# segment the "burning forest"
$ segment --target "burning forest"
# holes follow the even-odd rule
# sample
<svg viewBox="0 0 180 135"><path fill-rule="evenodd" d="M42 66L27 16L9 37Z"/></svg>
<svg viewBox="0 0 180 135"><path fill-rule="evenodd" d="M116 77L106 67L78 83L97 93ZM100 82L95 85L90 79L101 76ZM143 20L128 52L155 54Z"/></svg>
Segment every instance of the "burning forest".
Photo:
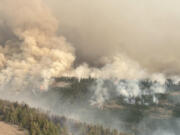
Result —
<svg viewBox="0 0 180 135"><path fill-rule="evenodd" d="M180 16L179 1L159 0L144 1L116 0L109 1L105 0L75 0L33 0L29 1L25 0L0 0L0 100L0 120L19 125L28 130L30 134L35 135L45 134L80 135L117 135L123 133L129 135L179 135L180 131L180 64L179 60L180 56L179 49L180 49L179 26ZM18 115L21 115L25 119L23 112L28 112L33 114L26 116L32 123L19 119ZM50 130L46 131L45 124L47 121ZM49 112L41 117L37 113L42 113ZM38 123L34 124L33 120L37 118ZM37 108L41 111L36 112L33 108Z"/></svg>

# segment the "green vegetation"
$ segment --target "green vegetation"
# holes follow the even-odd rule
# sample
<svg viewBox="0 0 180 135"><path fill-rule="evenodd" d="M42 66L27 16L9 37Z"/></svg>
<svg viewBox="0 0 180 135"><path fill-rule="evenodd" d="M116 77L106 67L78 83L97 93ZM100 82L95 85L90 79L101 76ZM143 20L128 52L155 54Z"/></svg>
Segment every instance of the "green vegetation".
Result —
<svg viewBox="0 0 180 135"><path fill-rule="evenodd" d="M59 133L59 129L57 125L56 125L51 121L49 120L47 115L39 112L38 110L29 108L26 104L18 105L20 104L15 103L11 103L7 101L4 101L0 100L0 120L13 124L19 125L19 126L28 130L31 135L56 135Z"/></svg>
<svg viewBox="0 0 180 135"><path fill-rule="evenodd" d="M99 110L100 113L101 112L109 112L115 116L118 116L115 118L120 118L121 120L130 124L137 124L147 117L150 117L155 120L164 119L179 118L180 116L180 112L179 97L179 90L180 84L173 84L173 82L171 79L167 79L165 85L163 86L167 89L167 93L163 93L151 94L151 91L148 89L151 89L152 85L157 85L157 82L149 79L144 79L139 81L139 85L142 91L143 91L150 94L140 96L142 97L132 97L127 103L126 97L120 96L116 96L116 93L113 93L113 90L111 92L108 101L104 101L104 110ZM58 82L66 82L70 84L69 87L59 88L58 87L46 93L43 94L45 95L49 95L55 91L56 95L60 95L61 99L66 102L67 100L71 102L73 104L77 103L82 105L82 104L87 108L94 109L97 113L98 111L94 106L94 108L90 108L89 103L90 98L94 95L93 91L91 89L92 84L96 84L96 79L91 78L83 79L82 78L79 82L77 78L73 78L63 77L54 79ZM105 88L106 86L110 89L113 89L113 83L111 80L105 80ZM158 103L154 101L154 98L158 99ZM135 103L132 103L132 105L129 101L131 100ZM125 82L127 80L120 80ZM177 100L176 102L173 100Z"/></svg>
<svg viewBox="0 0 180 135"><path fill-rule="evenodd" d="M71 84L67 87L61 88L54 88L54 90L55 91L61 95L61 98L62 96L63 100L67 100L67 99L73 102L76 101L76 102L81 101L79 102L83 101L81 100L86 101L86 99L90 96L91 96L92 92L91 94L92 91L89 90L89 88L94 82L95 84L95 79L91 78L85 79L81 79L80 81L76 78L60 77L62 78L56 78L55 81L58 82L65 82ZM45 94L47 94L51 93L53 90L52 90L50 91L48 91L50 92Z"/></svg>
<svg viewBox="0 0 180 135"><path fill-rule="evenodd" d="M76 78L68 78L64 77L60 78L55 78L55 82L64 82L68 84L67 87L58 87L58 85L52 86L51 90L43 92L38 90L35 94L30 91L24 91L24 93L31 97L34 102L38 103L40 98L42 103L54 103L49 109L56 112L56 106L58 108L57 111L61 111L61 106L65 107L70 108L69 111L77 110L82 107L85 114L89 110L96 112L98 118L103 119L109 120L106 114L109 113L115 119L120 120L125 123L124 127L130 132L139 132L138 125L144 118L148 117L153 121L149 121L148 129L149 128L153 129L155 127L154 123L165 123L162 121L168 121L174 118L180 117L180 104L174 104L172 100L176 96L174 96L178 91L179 86L174 85L169 81L166 87L172 94L167 93L165 94L158 94L154 95L160 100L158 104L153 103L153 95L144 95L141 97L132 98L135 102L134 104L130 104L124 100L124 97L120 96L119 97L113 96L107 101L105 103L102 110L94 106L89 105L89 100L94 94L91 86L96 83L96 80L91 78L83 79L80 81ZM28 105L24 104L12 103L5 101L0 100L0 120L13 124L19 125L19 126L28 130L31 135L124 135L126 134L120 133L116 130L106 129L99 125L90 125L62 117L49 115L48 113L42 113L42 111L28 107ZM152 84L152 82L148 80L143 80L139 83L141 88L147 90ZM107 80L106 83L111 87L111 82ZM116 93L109 93L113 95Z"/></svg>
<svg viewBox="0 0 180 135"><path fill-rule="evenodd" d="M73 120L66 119L65 117L54 116L50 116L47 114L43 113L39 110L32 108L25 104L12 103L8 101L6 101L0 100L0 120L12 124L20 125L19 126L28 130L30 135L76 135L78 132L78 135L126 135L121 133L119 134L117 130L104 129L102 126L98 126L88 125L84 123L80 123Z"/></svg>

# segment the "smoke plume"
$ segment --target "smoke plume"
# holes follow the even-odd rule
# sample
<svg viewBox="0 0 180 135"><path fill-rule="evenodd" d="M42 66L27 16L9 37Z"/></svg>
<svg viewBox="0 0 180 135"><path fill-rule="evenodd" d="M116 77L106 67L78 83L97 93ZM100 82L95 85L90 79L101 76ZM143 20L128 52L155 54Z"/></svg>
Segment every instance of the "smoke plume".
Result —
<svg viewBox="0 0 180 135"><path fill-rule="evenodd" d="M114 1L109 2L100 0L99 2L93 1L89 2L80 0L76 1L58 1L40 0L26 1L18 0L14 2L7 0L1 0L0 13L0 42L1 46L0 50L1 84L9 87L15 85L17 89L30 83L39 82L40 86L35 86L46 90L53 77L59 77L63 75L68 76L75 76L79 78L91 77L100 78L119 78L134 79L145 78L153 73L163 73L165 76L170 75L179 74L179 66L178 57L179 59L178 47L179 39L176 30L179 24L173 25L179 20L178 11L180 10L167 9L168 6L174 6L177 2L173 2L169 5L168 1L164 1L164 6L160 5L161 0L148 2L146 1L139 1L136 3L132 1ZM164 22L166 17L170 21ZM71 8L72 3L76 8ZM46 4L50 5L48 8Z"/></svg>
<svg viewBox="0 0 180 135"><path fill-rule="evenodd" d="M125 54L132 60L136 62L144 69L152 73L161 72L167 74L175 75L179 74L180 65L179 60L179 45L180 41L179 34L180 9L177 7L180 3L178 0L171 1L167 0L133 0L135 1L127 0L110 0L112 1L104 0L75 0L77 1L69 0L68 1L62 0L44 0L49 4L53 11L55 16L59 19L61 28L58 32L66 36L76 49L77 63L87 62L91 66L101 66L105 64L100 60L104 57L114 56L115 53Z"/></svg>
<svg viewBox="0 0 180 135"><path fill-rule="evenodd" d="M171 78L174 84L178 84L180 81L179 77L180 73L180 57L179 48L180 39L179 35L180 21L180 10L179 6L180 2L176 0L172 1L166 0L153 0L149 1L145 0L97 0L16 0L0 0L0 84L1 98L14 100L25 101L35 106L50 109L56 112L62 112L56 105L59 104L59 97L54 93L45 97L37 97L35 102L29 95L34 96L34 90L47 90L56 77L68 76L80 78L97 78L96 82L92 87L93 95L89 100L92 105L98 105L100 108L109 99L123 96L126 102L133 104L135 98L140 98L145 95L153 95L153 103L158 103L158 99L155 95L161 93L167 93L166 82L167 78ZM115 127L119 128L120 118L116 121L116 116L112 119L105 112L97 111L97 112L84 107L84 119L88 118L94 122L97 116L103 119L102 124L103 122L109 126L114 122ZM78 117L83 117L80 113L82 106L78 105L73 107L69 104L64 103L65 110L64 115L77 109L75 115L80 114ZM153 84L147 89L143 89L140 84L142 80L148 78ZM172 134L168 131L162 132L160 129L152 134ZM30 90L12 97L13 94L24 89ZM107 117L107 119L110 123L105 122L103 117ZM11 90L15 90L11 94L7 94ZM44 99L41 104L39 99ZM90 118L89 114L93 114Z"/></svg>
<svg viewBox="0 0 180 135"><path fill-rule="evenodd" d="M34 82L42 83L42 89L47 89L47 88L52 77L60 76L66 71L71 68L71 66L75 58L73 54L74 50L71 46L66 40L63 36L57 36L56 32L58 28L58 22L41 0L36 0L28 1L18 0L14 1L8 0L1 0L0 11L1 22L0 29L0 35L2 39L0 41L1 45L0 48L0 68L1 70L0 75L0 79L1 87L5 86L12 87L19 89L32 83L32 86L36 84Z"/></svg>

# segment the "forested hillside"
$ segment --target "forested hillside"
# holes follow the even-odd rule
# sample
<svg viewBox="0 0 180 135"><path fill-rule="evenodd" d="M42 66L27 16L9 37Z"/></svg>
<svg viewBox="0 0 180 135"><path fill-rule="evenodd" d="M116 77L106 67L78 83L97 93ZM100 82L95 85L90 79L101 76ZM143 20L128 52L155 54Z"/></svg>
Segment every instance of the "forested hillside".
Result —
<svg viewBox="0 0 180 135"><path fill-rule="evenodd" d="M30 135L80 135L126 135L122 133L120 133L116 130L105 129L101 126L93 125L88 125L84 123L80 123L73 120L66 119L65 117L53 116L48 115L48 113L42 113L40 110L32 108L25 104L12 103L8 101L0 100L0 120L12 124L20 125L19 126L28 130Z"/></svg>

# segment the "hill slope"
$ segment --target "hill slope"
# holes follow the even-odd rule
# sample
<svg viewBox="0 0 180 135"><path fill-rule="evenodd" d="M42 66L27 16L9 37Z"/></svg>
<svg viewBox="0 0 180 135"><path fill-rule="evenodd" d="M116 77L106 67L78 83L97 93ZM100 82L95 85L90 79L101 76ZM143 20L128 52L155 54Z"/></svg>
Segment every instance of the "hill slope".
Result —
<svg viewBox="0 0 180 135"><path fill-rule="evenodd" d="M51 116L47 115L49 114L43 113L39 110L32 108L25 104L12 103L8 101L6 101L0 100L0 120L3 121L7 122L11 124L19 125L19 126L28 130L30 135L77 135L75 134L82 135L125 135L127 134L118 133L118 131L116 130L105 129L101 126L93 125L88 125L84 123L83 124L72 120L66 119L65 117L53 116ZM4 133L7 135L9 134Z"/></svg>
<svg viewBox="0 0 180 135"><path fill-rule="evenodd" d="M27 132L22 130L23 129L19 129L17 126L6 124L8 123L0 122L0 135L28 135L28 133Z"/></svg>

